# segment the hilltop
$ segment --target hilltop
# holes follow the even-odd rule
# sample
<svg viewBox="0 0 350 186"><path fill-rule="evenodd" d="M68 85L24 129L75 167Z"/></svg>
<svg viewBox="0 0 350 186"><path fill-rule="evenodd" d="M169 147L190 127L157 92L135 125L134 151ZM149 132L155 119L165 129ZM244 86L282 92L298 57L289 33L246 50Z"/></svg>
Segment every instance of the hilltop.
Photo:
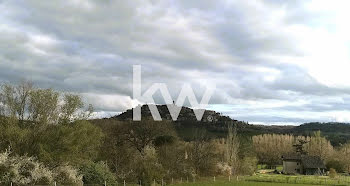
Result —
<svg viewBox="0 0 350 186"><path fill-rule="evenodd" d="M193 109L186 107L182 107L177 121L173 121L168 110L167 105L156 105L163 121L168 121L173 123L175 128L177 131L179 136L185 140L191 140L193 136L193 130L200 129L205 131L208 137L213 138L226 137L227 127L229 123L236 125L239 135L248 137L250 136L262 134L277 134L308 135L312 135L313 132L317 131L321 131L326 138L331 141L332 145L337 146L344 144L350 140L350 124L346 123L323 123L315 122L302 124L298 126L290 126L286 125L282 126L257 125L242 121L237 120L224 115L218 112L210 110L205 110L204 114L201 121L197 121ZM118 115L108 118L103 119L104 122L115 121L132 121L133 115L133 109L129 109ZM149 109L147 105L141 105L141 118L150 118L152 117ZM94 123L100 123L99 120L94 120Z"/></svg>
<svg viewBox="0 0 350 186"><path fill-rule="evenodd" d="M211 110L205 110L201 121L197 121L194 110L188 107L182 107L179 115L176 121L173 121L169 112L167 105L156 105L163 121L169 121L173 123L180 137L184 138L186 140L191 140L193 129L198 129L205 130L209 137L225 137L227 130L227 125L231 123L237 127L237 131L242 135L254 135L266 133L283 133L288 130L294 127L292 126L274 126L254 125L247 122L237 120L224 115L218 112ZM110 118L111 119L122 121L132 121L133 115L133 109L129 109L124 112L120 114ZM147 105L141 105L141 118L151 118L152 116L150 111Z"/></svg>

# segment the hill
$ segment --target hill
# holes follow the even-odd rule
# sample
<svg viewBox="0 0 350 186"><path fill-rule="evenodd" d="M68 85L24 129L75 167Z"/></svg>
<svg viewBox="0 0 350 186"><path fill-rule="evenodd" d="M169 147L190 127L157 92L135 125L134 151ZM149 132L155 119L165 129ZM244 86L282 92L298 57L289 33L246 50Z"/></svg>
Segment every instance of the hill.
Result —
<svg viewBox="0 0 350 186"><path fill-rule="evenodd" d="M328 140L332 143L333 146L339 146L339 145L347 143L350 139L350 124L348 123L342 123L332 122L326 123L315 122L311 123L306 123L291 129L287 132L297 135L302 135L306 136L308 135L312 135L313 132L317 131L321 131L322 135L326 136Z"/></svg>
<svg viewBox="0 0 350 186"><path fill-rule="evenodd" d="M255 135L272 133L281 134L288 134L308 136L309 135L316 131L321 131L326 138L331 141L332 145L337 146L347 143L350 139L350 124L346 123L320 123L318 122L302 124L298 126L282 126L256 125L234 119L211 110L205 110L204 114L201 121L197 121L193 109L186 107L182 107L177 121L173 121L166 105L156 105L163 121L171 121L177 131L179 136L185 140L192 140L193 136L193 131L199 129L205 131L208 137L211 138L225 137L227 132L227 127L229 123L236 125L239 135L248 137ZM116 120L119 121L132 121L133 115L133 110L129 108L128 110L120 114L110 118L104 118L105 122ZM141 105L141 118L148 118L152 117L151 113L147 105Z"/></svg>
<svg viewBox="0 0 350 186"><path fill-rule="evenodd" d="M186 107L182 107L179 115L177 121L173 121L166 105L156 105L161 116L162 120L172 121L180 137L186 140L191 140L192 136L194 130L200 129L205 131L209 137L215 138L220 137L226 137L227 128L228 124L232 123L232 124L237 126L238 133L241 135L248 136L266 133L283 133L288 130L294 127L290 126L274 126L254 125L225 116L215 111L209 110L205 110L204 114L201 121L197 121L193 109ZM113 119L121 121L132 121L133 115L133 109L128 109L128 110L118 115L109 119ZM147 105L141 105L141 118L148 118L152 117L151 113Z"/></svg>

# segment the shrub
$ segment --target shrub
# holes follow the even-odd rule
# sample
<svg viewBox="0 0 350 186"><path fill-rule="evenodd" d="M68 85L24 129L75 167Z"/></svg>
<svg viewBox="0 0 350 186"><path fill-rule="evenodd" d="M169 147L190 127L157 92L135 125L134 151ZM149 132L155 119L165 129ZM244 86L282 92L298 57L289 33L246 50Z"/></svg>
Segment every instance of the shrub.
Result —
<svg viewBox="0 0 350 186"><path fill-rule="evenodd" d="M343 165L340 161L336 160L331 160L329 161L328 161L326 165L327 169L333 168L338 172L344 172L345 168L344 167L344 163Z"/></svg>
<svg viewBox="0 0 350 186"><path fill-rule="evenodd" d="M334 178L337 177L337 173L335 169L334 168L330 168L329 175L330 178Z"/></svg>
<svg viewBox="0 0 350 186"><path fill-rule="evenodd" d="M65 166L61 166L57 167L54 171L55 181L60 184L67 185L77 185L82 183L82 176L77 172L79 171L70 166L66 165Z"/></svg>
<svg viewBox="0 0 350 186"><path fill-rule="evenodd" d="M1 174L0 179L0 183L5 185L11 182L17 185L32 185L39 184L43 185L45 184L49 184L53 182L53 175L51 171L42 164L36 161L32 157L22 156L17 156L11 157L9 153L5 152L6 153L0 153L0 172Z"/></svg>
<svg viewBox="0 0 350 186"><path fill-rule="evenodd" d="M244 157L241 163L240 170L240 174L245 175L250 175L254 174L254 173L256 170L257 165L256 167L258 161L256 157Z"/></svg>
<svg viewBox="0 0 350 186"><path fill-rule="evenodd" d="M222 162L218 162L216 166L217 174L222 175L231 175L232 173L232 167L230 166L226 163Z"/></svg>
<svg viewBox="0 0 350 186"><path fill-rule="evenodd" d="M106 181L107 184L110 185L116 185L117 182L115 176L110 170L108 166L104 162L100 162L96 163L91 162L89 163L85 163L82 167L81 165L79 173L83 176L83 180L84 184L102 184Z"/></svg>

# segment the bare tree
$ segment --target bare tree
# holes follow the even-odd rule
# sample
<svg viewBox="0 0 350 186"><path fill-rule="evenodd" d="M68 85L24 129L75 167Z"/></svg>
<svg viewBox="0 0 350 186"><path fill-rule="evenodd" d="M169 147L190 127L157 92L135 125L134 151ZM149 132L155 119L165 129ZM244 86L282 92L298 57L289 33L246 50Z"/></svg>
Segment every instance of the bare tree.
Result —
<svg viewBox="0 0 350 186"><path fill-rule="evenodd" d="M25 119L25 115L27 111L28 105L28 100L33 87L31 82L27 81L22 81L19 85L3 84L1 87L0 100L1 110L1 114L20 121L22 124Z"/></svg>
<svg viewBox="0 0 350 186"><path fill-rule="evenodd" d="M22 83L15 87L17 88L15 88L17 95L17 112L19 120L23 123L23 122L25 119L25 115L27 111L28 104L28 100L30 96L31 91L33 90L33 86L32 82L26 81L22 81Z"/></svg>

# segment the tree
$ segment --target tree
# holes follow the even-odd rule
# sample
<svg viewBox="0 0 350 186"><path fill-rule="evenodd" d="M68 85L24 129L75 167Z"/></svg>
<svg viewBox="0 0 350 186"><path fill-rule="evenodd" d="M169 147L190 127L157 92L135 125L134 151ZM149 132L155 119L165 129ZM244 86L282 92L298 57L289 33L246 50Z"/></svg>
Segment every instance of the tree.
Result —
<svg viewBox="0 0 350 186"><path fill-rule="evenodd" d="M308 142L302 139L298 139L298 143L294 144L293 147L294 147L297 154L306 155L307 153L304 149L304 145L308 143Z"/></svg>
<svg viewBox="0 0 350 186"><path fill-rule="evenodd" d="M143 156L136 160L137 161L139 166L138 166L136 170L138 174L138 180L141 180L143 185L151 185L154 179L155 180L159 180L163 178L165 173L162 164L159 163L158 155L155 148L152 146L148 146L144 148Z"/></svg>
<svg viewBox="0 0 350 186"><path fill-rule="evenodd" d="M253 136L252 138L253 142L253 146L257 155L260 164L261 163L266 164L272 167L281 163L281 156L288 153L293 152L293 144L295 140L294 136L290 135L270 134L264 134L262 135Z"/></svg>
<svg viewBox="0 0 350 186"><path fill-rule="evenodd" d="M33 143L31 152L35 155L42 161L53 166L56 166L68 162L73 165L78 165L87 161L92 161L96 159L100 149L102 143L103 135L101 129L93 125L87 121L77 121L69 125L57 125L49 126L42 134L41 132L40 138L36 139Z"/></svg>
<svg viewBox="0 0 350 186"><path fill-rule="evenodd" d="M60 122L65 124L74 121L75 118L79 118L79 116L75 116L76 112L84 107L84 104L81 97L78 95L74 94L66 93L63 98L64 103L61 107L60 112L61 110L60 117ZM90 105L89 109L91 107Z"/></svg>
<svg viewBox="0 0 350 186"><path fill-rule="evenodd" d="M322 160L323 160L327 161L333 154L334 150L333 147L329 141L324 137L322 135L320 131L315 131L312 136L306 138L306 142L307 140L308 142L306 146L309 155L318 156L320 156Z"/></svg>
<svg viewBox="0 0 350 186"><path fill-rule="evenodd" d="M335 160L332 160L328 161L326 165L327 169L331 170L329 169L333 168L338 172L343 172L344 170L344 164L342 164L342 162Z"/></svg>
<svg viewBox="0 0 350 186"><path fill-rule="evenodd" d="M256 157L244 157L242 160L240 168L240 173L243 175L250 175L254 174L257 168L257 163L258 161Z"/></svg>
<svg viewBox="0 0 350 186"><path fill-rule="evenodd" d="M29 99L29 107L28 109L29 119L34 122L40 126L51 124L57 122L57 121L59 114L58 106L59 98L59 93L55 91L52 89L36 89L31 91Z"/></svg>
<svg viewBox="0 0 350 186"><path fill-rule="evenodd" d="M105 183L106 180L107 185L117 185L116 179L115 176L110 170L107 165L103 162L94 163L92 162L87 162L80 167L80 171L79 171L83 176L83 180L84 184L92 184L101 185Z"/></svg>
<svg viewBox="0 0 350 186"><path fill-rule="evenodd" d="M226 141L226 156L225 156L227 164L232 167L232 170L233 174L237 174L239 166L239 159L238 155L240 146L239 138L237 135L237 127L236 125L232 126L232 124L229 124L228 127L228 133Z"/></svg>
<svg viewBox="0 0 350 186"><path fill-rule="evenodd" d="M144 155L144 148L147 146L153 145L155 141L158 137L166 135L170 136L174 136L176 134L175 133L170 123L166 122L159 122L148 119L149 120L143 120L139 122L131 122L124 130L124 138L128 143L131 146L136 149L138 150L141 155Z"/></svg>
<svg viewBox="0 0 350 186"><path fill-rule="evenodd" d="M215 168L217 161L217 157L215 143L212 142L208 139L206 139L206 135L204 131L200 130L195 130L194 134L195 138L194 137L195 140L190 143L189 148L189 159L193 168L194 168L194 174L197 175L202 176L206 176L211 175L215 173Z"/></svg>
<svg viewBox="0 0 350 186"><path fill-rule="evenodd" d="M15 89L18 97L17 104L17 111L20 122L22 122L25 120L25 116L27 109L28 104L27 103L30 96L32 89L33 91L33 86L32 82L28 81L22 81Z"/></svg>

